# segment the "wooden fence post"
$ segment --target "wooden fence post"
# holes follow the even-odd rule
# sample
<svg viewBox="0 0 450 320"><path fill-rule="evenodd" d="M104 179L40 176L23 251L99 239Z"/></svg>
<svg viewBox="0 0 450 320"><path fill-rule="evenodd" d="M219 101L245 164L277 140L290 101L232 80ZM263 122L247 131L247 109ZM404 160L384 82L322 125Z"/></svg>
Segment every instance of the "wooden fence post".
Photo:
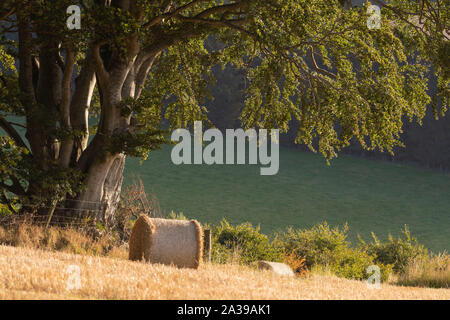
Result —
<svg viewBox="0 0 450 320"><path fill-rule="evenodd" d="M209 262L211 262L211 231L210 229L206 229L204 230L203 243L203 257L204 261Z"/></svg>

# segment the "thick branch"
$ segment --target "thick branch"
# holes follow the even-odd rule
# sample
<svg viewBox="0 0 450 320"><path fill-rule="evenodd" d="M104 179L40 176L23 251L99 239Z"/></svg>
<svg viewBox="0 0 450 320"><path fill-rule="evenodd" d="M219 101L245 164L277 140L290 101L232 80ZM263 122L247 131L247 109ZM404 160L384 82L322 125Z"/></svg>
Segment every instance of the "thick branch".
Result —
<svg viewBox="0 0 450 320"><path fill-rule="evenodd" d="M0 16L0 21L7 19L7 18L15 13L15 7L11 8L8 12L7 11L4 15Z"/></svg>
<svg viewBox="0 0 450 320"><path fill-rule="evenodd" d="M14 140L19 147L22 147L27 149L28 151L28 147L27 146L21 137L15 129L7 120L2 117L0 117L0 127L4 129L7 134Z"/></svg>
<svg viewBox="0 0 450 320"><path fill-rule="evenodd" d="M210 16L211 15L221 13L226 13L224 12L240 9L244 9L248 7L248 5L246 2L242 1L243 2L240 2L218 6L207 9L195 16L197 18L205 18Z"/></svg>
<svg viewBox="0 0 450 320"><path fill-rule="evenodd" d="M181 16L178 16L179 19L185 22L189 22L202 24L206 24L221 27L232 27L232 28L244 25L248 23L248 19L239 19L219 20L207 19L193 17L195 18L193 18Z"/></svg>
<svg viewBox="0 0 450 320"><path fill-rule="evenodd" d="M135 98L138 99L143 89L143 86L148 75L155 60L158 56L160 54L158 54L151 57L143 63L141 67L139 69L136 75L135 86Z"/></svg>
<svg viewBox="0 0 450 320"><path fill-rule="evenodd" d="M64 66L64 73L62 83L62 97L60 115L60 119L61 127L68 131L72 130L71 129L70 113L71 95L72 92L71 87L72 77L74 69L75 59L75 54L71 48L67 48L66 53L66 60ZM64 138L61 144L59 159L60 164L64 167L68 167L70 162L72 152L73 144L73 138L68 136Z"/></svg>
<svg viewBox="0 0 450 320"><path fill-rule="evenodd" d="M310 57L314 67L316 71L317 71L333 78L337 77L336 76L328 71L319 67L315 59L314 52L314 50L312 46L309 46L310 52Z"/></svg>
<svg viewBox="0 0 450 320"><path fill-rule="evenodd" d="M24 17L19 17L19 59L20 63L19 76L19 86L22 92L25 93L23 96L22 102L25 108L25 109L29 108L36 103L35 94L35 90L33 82L33 76L32 47L32 36L29 24L28 18Z"/></svg>
<svg viewBox="0 0 450 320"><path fill-rule="evenodd" d="M96 71L99 78L99 82L100 82L102 86L105 86L109 78L109 74L105 67L103 60L101 57L100 52L100 48L103 43L96 43L98 44L94 44L92 50L94 59L96 63Z"/></svg>
<svg viewBox="0 0 450 320"><path fill-rule="evenodd" d="M184 11L205 0L195 0L174 10L163 14L154 18L145 24L142 27L149 28L160 23L165 19L169 19L175 16L176 16Z"/></svg>
<svg viewBox="0 0 450 320"><path fill-rule="evenodd" d="M75 87L70 108L70 122L73 130L80 134L75 135L72 156L72 161L77 162L82 152L86 149L88 141L89 135L88 119L89 115L89 108L96 83L95 70L95 62L92 58L92 54L88 54L83 65L82 66L78 76L75 80Z"/></svg>
<svg viewBox="0 0 450 320"><path fill-rule="evenodd" d="M419 23L423 15L423 6L421 12L419 13L405 12L397 8L388 5L380 0L373 0L374 3L378 5L391 11L397 15L399 19L413 27L421 37L428 37L429 35L424 28L423 24ZM446 40L450 40L450 37L447 30L443 29L442 34ZM434 20L435 20L436 25L439 25L439 19L437 15ZM419 25L415 24L414 20L418 19ZM434 8L429 6L430 10L434 10ZM432 19L429 16L428 19Z"/></svg>

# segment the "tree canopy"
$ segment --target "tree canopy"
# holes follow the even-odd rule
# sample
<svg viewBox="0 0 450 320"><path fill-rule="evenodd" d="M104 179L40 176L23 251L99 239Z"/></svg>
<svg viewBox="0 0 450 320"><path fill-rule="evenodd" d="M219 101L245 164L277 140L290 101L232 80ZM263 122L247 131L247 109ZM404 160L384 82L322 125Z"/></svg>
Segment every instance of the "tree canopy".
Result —
<svg viewBox="0 0 450 320"><path fill-rule="evenodd" d="M245 103L240 116L243 127L276 128L285 133L294 118L300 123L296 141L320 152L330 160L355 136L364 148L392 151L400 142L404 116L419 123L430 105L443 115L448 105L449 81L449 4L444 0L388 1L372 1L382 7L380 28L368 29L367 21L371 14L366 3L363 7L350 7L349 1L335 0L239 0L231 1L209 0L87 0L78 2L82 13L80 30L68 30L66 7L75 4L73 0L50 1L42 0L5 0L0 5L0 126L5 133L0 142L0 195L6 198L6 191L18 195L42 194L77 195L85 184L84 200L104 200L110 190L120 191L122 165L114 168L120 156L129 155L145 158L149 152L167 141L164 130L190 126L196 120L209 121L204 102L214 81L212 66L230 64L243 71L246 77ZM439 94L431 98L427 92L430 71L438 77ZM26 122L18 125L10 115L25 117ZM97 123L90 127L87 118L97 115ZM25 137L16 129L25 126ZM97 193L94 181L101 184ZM105 185L115 179L114 187ZM212 40L216 46L207 47ZM112 178L113 171L120 173Z"/></svg>

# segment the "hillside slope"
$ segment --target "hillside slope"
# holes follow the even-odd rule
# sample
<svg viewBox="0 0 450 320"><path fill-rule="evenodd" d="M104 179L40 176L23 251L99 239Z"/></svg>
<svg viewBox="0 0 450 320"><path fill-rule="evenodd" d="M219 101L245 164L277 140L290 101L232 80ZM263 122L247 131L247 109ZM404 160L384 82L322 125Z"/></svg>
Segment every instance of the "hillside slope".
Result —
<svg viewBox="0 0 450 320"><path fill-rule="evenodd" d="M358 233L369 241L372 230L383 240L390 233L397 236L406 223L421 243L434 251L449 250L450 214L450 175L409 166L364 159L342 155L328 166L321 156L280 147L280 172L273 176L260 176L259 165L173 165L170 156L171 148L167 148L151 153L149 159L140 166L137 159L127 159L125 185L138 175L142 177L147 192L154 192L166 214L172 210L183 213L188 217L204 222L217 224L223 217L233 223L249 221L256 225L260 224L263 232L268 233L290 226L308 228L325 220L332 225L341 225L348 221L350 228L350 239L355 241Z"/></svg>
<svg viewBox="0 0 450 320"><path fill-rule="evenodd" d="M365 282L316 275L305 278L286 278L272 274L267 271L259 271L246 267L227 265L203 265L199 270L181 269L160 265L152 265L124 260L70 254L11 247L0 246L0 299L450 299L450 289L411 288L382 285L380 289L369 289ZM76 283L72 277L79 266L81 288L68 290L67 285Z"/></svg>

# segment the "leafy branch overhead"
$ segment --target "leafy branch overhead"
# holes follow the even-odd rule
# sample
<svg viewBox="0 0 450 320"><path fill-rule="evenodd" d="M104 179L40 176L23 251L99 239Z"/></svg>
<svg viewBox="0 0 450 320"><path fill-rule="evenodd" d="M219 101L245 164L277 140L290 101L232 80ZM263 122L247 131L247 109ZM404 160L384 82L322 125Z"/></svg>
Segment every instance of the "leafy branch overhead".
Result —
<svg viewBox="0 0 450 320"><path fill-rule="evenodd" d="M111 165L120 154L143 157L166 141L165 129L191 126L194 120L207 120L207 112L203 103L214 80L211 68L218 64L230 64L245 72L247 82L241 120L244 127L276 128L287 131L292 120L298 121L299 129L296 141L317 149L329 160L355 136L364 148L390 151L398 145L404 117L421 122L428 105L432 105L443 114L448 106L449 74L448 1L373 1L382 8L381 28L370 30L367 26L367 6L351 8L349 1L269 0L220 1L216 0L147 1L143 0L83 0L78 2L82 12L80 30L68 30L66 10L74 1L7 0L0 3L0 121L0 126L18 147L30 150L28 157L38 169L46 171L52 167L75 168L85 174L88 188L94 166ZM4 119L11 114L26 117L26 142L18 132L18 127ZM428 75L432 70L438 77L439 96L428 96ZM88 113L97 115L96 132L89 141ZM99 181L108 181L106 168Z"/></svg>

